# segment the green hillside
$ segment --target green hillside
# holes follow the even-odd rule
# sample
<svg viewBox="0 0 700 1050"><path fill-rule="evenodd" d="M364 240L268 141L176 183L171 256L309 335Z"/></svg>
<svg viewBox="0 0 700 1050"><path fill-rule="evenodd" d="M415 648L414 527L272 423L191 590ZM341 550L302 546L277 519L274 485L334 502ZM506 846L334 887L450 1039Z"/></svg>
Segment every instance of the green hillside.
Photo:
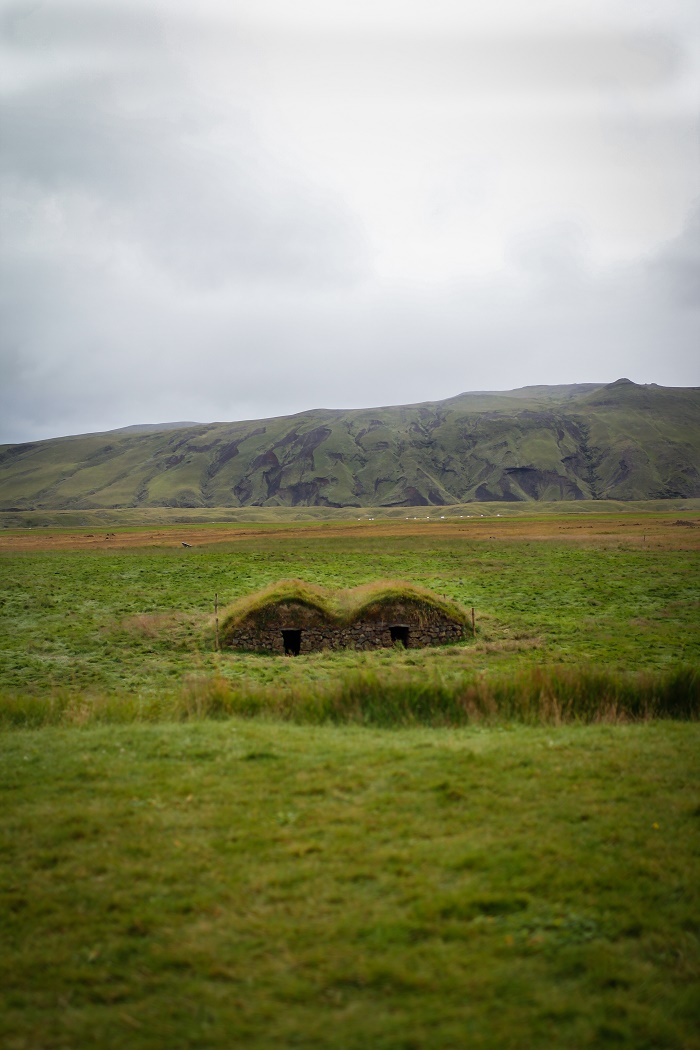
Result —
<svg viewBox="0 0 700 1050"><path fill-rule="evenodd" d="M439 402L363 410L315 410L285 417L236 423L147 425L103 433L0 446L0 510L160 507L395 506L445 505L466 502L599 499L629 500L700 497L700 388L665 388L620 380L613 384L529 387L505 393L467 393Z"/></svg>

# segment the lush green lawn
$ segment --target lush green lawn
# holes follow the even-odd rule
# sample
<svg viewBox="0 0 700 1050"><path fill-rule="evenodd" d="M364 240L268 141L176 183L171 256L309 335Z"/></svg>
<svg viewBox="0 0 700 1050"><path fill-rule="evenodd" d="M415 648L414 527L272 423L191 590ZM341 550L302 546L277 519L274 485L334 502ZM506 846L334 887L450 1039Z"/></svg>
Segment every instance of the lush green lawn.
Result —
<svg viewBox="0 0 700 1050"><path fill-rule="evenodd" d="M440 535L422 536L296 536L294 530L187 549L178 546L0 555L0 674L5 690L36 692L66 688L74 692L147 693L180 690L185 675L217 672L229 677L265 682L329 680L358 663L357 655L316 655L295 661L241 654L214 659L212 634L204 630L217 592L223 604L280 578L296 576L331 587L347 587L381 578L398 577L426 585L477 610L478 638L446 656L443 650L414 651L395 657L383 652L362 657L365 665L382 671L386 663L450 676L466 670L504 670L542 662L596 665L628 670L655 669L700 661L700 577L697 552L622 544L607 547L554 540L473 540Z"/></svg>
<svg viewBox="0 0 700 1050"><path fill-rule="evenodd" d="M690 1048L700 1047L700 727L695 723L653 723L622 726L388 731L233 722L4 732L0 737L2 802L0 813L2 951L0 955L0 1043L9 1050L28 1048L254 1047L415 1048Z"/></svg>

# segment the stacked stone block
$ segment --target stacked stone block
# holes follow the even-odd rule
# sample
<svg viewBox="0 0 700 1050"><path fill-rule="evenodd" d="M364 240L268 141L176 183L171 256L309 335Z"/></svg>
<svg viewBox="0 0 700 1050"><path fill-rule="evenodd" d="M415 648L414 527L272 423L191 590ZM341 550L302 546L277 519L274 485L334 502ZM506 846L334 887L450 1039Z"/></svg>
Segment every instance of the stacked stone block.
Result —
<svg viewBox="0 0 700 1050"><path fill-rule="evenodd" d="M359 621L349 625L321 625L305 626L293 621L259 627L249 623L240 626L230 633L226 640L227 647L244 650L261 651L284 654L284 645L282 631L286 629L301 629L300 654L326 650L352 649L357 650L373 650L393 646L391 629L397 621ZM464 626L439 615L433 615L422 622L410 623L405 619L401 621L409 627L408 648L414 648L441 645L461 640L464 636Z"/></svg>

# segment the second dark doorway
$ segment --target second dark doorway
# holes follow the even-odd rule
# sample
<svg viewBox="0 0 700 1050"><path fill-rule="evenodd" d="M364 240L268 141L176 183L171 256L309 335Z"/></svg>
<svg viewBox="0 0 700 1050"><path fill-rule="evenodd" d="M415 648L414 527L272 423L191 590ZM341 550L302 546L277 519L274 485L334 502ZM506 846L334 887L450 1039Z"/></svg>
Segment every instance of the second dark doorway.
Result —
<svg viewBox="0 0 700 1050"><path fill-rule="evenodd" d="M394 625L390 627L392 643L401 643L406 648L408 648L409 640L409 627L405 625Z"/></svg>
<svg viewBox="0 0 700 1050"><path fill-rule="evenodd" d="M282 630L284 649L285 655L299 655L301 642L301 629L287 629Z"/></svg>

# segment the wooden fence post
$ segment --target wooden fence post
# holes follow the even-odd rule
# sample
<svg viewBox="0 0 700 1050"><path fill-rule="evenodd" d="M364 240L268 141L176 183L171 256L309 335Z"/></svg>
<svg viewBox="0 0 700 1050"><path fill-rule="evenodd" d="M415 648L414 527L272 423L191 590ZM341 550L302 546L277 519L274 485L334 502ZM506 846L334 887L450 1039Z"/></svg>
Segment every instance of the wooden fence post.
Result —
<svg viewBox="0 0 700 1050"><path fill-rule="evenodd" d="M215 595L215 647L216 651L219 651L219 630L218 607L218 591Z"/></svg>

